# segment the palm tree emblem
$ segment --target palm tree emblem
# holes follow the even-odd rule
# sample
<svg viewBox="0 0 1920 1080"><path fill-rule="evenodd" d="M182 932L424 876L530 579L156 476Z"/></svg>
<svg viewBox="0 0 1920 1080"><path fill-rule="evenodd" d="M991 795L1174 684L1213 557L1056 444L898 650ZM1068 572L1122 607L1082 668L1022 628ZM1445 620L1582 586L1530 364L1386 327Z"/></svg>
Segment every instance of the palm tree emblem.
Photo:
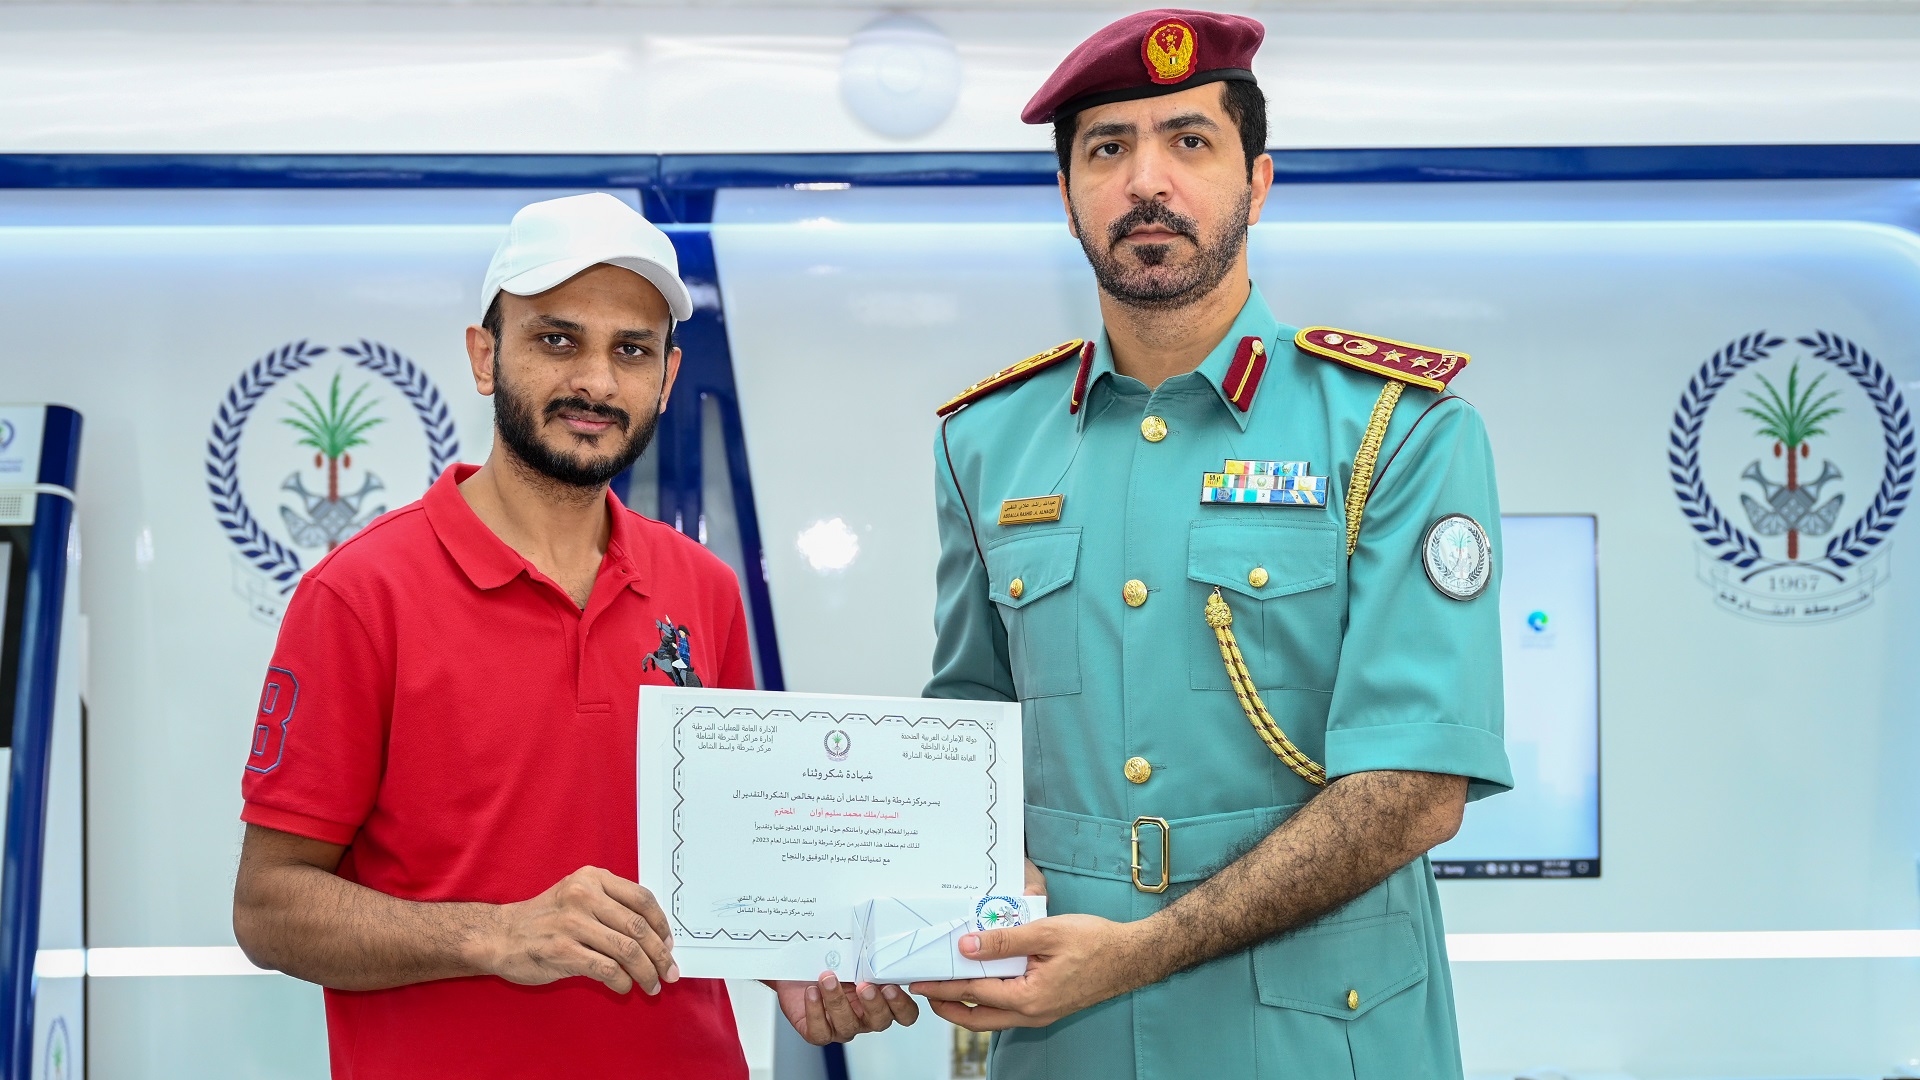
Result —
<svg viewBox="0 0 1920 1080"><path fill-rule="evenodd" d="M1785 484L1774 483L1765 476L1759 459L1752 462L1741 476L1760 485L1765 504L1744 493L1740 499L1755 531L1764 536L1787 535L1787 560L1797 561L1800 535L1820 536L1832 530L1845 495L1837 494L1816 509L1823 487L1843 475L1831 461L1824 460L1820 476L1808 486L1800 484L1798 461L1810 455L1810 439L1828 434L1822 424L1845 410L1830 404L1839 392L1818 393L1825 374L1816 377L1802 389L1798 382L1798 362L1790 368L1784 394L1763 376L1756 374L1766 394L1747 392L1753 405L1740 410L1761 423L1755 434L1773 441L1773 456L1786 458Z"/></svg>
<svg viewBox="0 0 1920 1080"><path fill-rule="evenodd" d="M336 372L324 403L303 385L295 387L303 399L291 402L296 415L282 418L282 422L302 434L295 444L314 449L314 467L326 467L328 480L325 496L308 492L297 470L283 482L282 489L295 493L304 505L305 517L286 506L281 507L282 518L297 544L308 547L324 546L330 551L386 508L379 505L363 515L360 508L370 494L385 487L376 475L366 473L358 492L343 496L340 489L340 471L351 468L351 449L368 444L365 434L385 419L369 415L377 402L374 398L362 399L370 384L363 384L341 400L341 374Z"/></svg>
<svg viewBox="0 0 1920 1080"><path fill-rule="evenodd" d="M1471 578L1479 556L1479 549L1471 533L1464 529L1450 530L1443 540L1443 555L1448 573L1457 579L1466 580Z"/></svg>

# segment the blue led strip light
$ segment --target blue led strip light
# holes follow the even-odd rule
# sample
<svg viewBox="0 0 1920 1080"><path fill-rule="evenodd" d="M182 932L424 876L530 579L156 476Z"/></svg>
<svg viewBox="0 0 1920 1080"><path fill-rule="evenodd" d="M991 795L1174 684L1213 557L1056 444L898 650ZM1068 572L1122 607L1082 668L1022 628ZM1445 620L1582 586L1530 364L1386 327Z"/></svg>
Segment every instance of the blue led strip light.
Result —
<svg viewBox="0 0 1920 1080"><path fill-rule="evenodd" d="M328 155L0 154L0 188L190 188L335 189L568 187L640 189L648 194L649 212L670 211L662 219L689 223L710 220L712 191L732 187L781 187L802 183L908 186L1055 184L1055 160L1049 152L910 152L906 153L542 155ZM1534 147L1273 150L1277 183L1920 179L1920 145L1904 144Z"/></svg>

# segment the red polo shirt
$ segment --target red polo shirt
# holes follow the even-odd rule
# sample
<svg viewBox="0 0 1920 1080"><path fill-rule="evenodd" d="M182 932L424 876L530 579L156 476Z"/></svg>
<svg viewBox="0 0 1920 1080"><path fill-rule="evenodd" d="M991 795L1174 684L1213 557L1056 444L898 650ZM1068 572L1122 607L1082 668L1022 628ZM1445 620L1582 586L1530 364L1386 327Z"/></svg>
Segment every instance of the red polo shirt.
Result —
<svg viewBox="0 0 1920 1080"><path fill-rule="evenodd" d="M637 686L672 682L653 656L687 654L702 685L752 688L748 633L736 578L723 562L673 529L628 511L609 493L612 533L586 611L479 521L456 486L476 469L457 464L420 501L380 517L309 570L289 604L263 692L243 786L245 822L345 846L340 876L407 900L506 903L532 898L581 866L596 865L631 880L638 877L635 757ZM747 1072L723 982L683 979L652 998L637 988L622 996L583 976L530 988L485 975L368 992L325 991L332 1070L336 1078L589 1076L743 1078Z"/></svg>

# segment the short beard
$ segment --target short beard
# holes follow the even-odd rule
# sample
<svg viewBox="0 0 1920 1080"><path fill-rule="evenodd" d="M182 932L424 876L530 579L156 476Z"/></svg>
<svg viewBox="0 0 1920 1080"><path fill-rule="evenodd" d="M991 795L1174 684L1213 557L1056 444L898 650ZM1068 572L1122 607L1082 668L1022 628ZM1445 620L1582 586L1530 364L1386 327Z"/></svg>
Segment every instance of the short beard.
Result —
<svg viewBox="0 0 1920 1080"><path fill-rule="evenodd" d="M627 438L620 450L610 456L593 458L551 448L539 439L539 425L532 403L515 392L504 379L497 356L493 368L495 425L500 440L515 459L537 474L563 486L590 491L606 486L611 480L628 469L646 450L657 428L657 411L636 423L628 412L612 406L595 404L571 396L549 401L542 411L545 420L566 409L610 419Z"/></svg>
<svg viewBox="0 0 1920 1080"><path fill-rule="evenodd" d="M1176 310L1198 302L1220 284L1233 267L1245 245L1248 230L1245 224L1251 205L1251 186L1240 195L1229 224L1211 246L1201 242L1197 223L1154 200L1140 204L1107 227L1104 246L1083 225L1076 210L1069 206L1071 220L1100 289L1125 306L1147 310ZM1136 245L1132 251L1140 266L1127 265L1117 248L1130 231L1147 224L1164 225L1195 244L1198 252L1187 266L1178 268L1165 267L1171 252L1171 244Z"/></svg>

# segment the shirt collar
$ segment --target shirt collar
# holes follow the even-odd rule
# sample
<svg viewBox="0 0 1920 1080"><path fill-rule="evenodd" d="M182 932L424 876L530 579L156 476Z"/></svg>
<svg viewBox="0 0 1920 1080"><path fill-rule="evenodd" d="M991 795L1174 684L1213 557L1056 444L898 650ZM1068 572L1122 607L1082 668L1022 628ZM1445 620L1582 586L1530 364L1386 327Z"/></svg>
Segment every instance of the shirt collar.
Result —
<svg viewBox="0 0 1920 1080"><path fill-rule="evenodd" d="M428 520L444 547L477 589L490 590L504 585L532 567L528 561L498 538L473 511L459 490L459 485L478 471L479 466L457 463L447 468L422 499ZM644 596L651 566L650 552L641 533L643 527L635 515L629 514L610 488L606 497L611 521L609 544L601 572L616 571L626 585Z"/></svg>
<svg viewBox="0 0 1920 1080"><path fill-rule="evenodd" d="M1250 411L1243 411L1232 403L1233 388L1225 384L1241 341L1248 336L1260 338L1269 356L1281 344L1279 337L1285 328L1274 318L1257 285L1252 285L1247 299L1228 332L1195 370L1213 387L1226 411L1244 432L1247 427ZM1090 405L1094 387L1106 376L1115 374L1109 338L1104 325L1095 339L1097 349L1087 382L1086 401ZM1083 406L1075 416L1082 430L1090 409ZM1256 385L1246 392L1258 390Z"/></svg>
<svg viewBox="0 0 1920 1080"><path fill-rule="evenodd" d="M1232 402L1236 389L1244 395L1257 392L1258 386L1236 387L1225 385L1243 338L1254 337L1261 341L1266 352L1270 357L1279 344L1276 338L1281 326L1271 313L1258 286L1250 287L1249 296L1228 332L1196 369L1215 390L1225 410L1244 432L1249 422L1250 408L1244 411ZM1255 378L1265 375L1263 370L1255 370Z"/></svg>
<svg viewBox="0 0 1920 1080"><path fill-rule="evenodd" d="M1082 394L1080 408L1075 412L1076 430L1083 430L1088 417L1092 410L1092 398L1098 385L1107 377L1115 374L1110 343L1104 324L1092 341L1094 353Z"/></svg>

